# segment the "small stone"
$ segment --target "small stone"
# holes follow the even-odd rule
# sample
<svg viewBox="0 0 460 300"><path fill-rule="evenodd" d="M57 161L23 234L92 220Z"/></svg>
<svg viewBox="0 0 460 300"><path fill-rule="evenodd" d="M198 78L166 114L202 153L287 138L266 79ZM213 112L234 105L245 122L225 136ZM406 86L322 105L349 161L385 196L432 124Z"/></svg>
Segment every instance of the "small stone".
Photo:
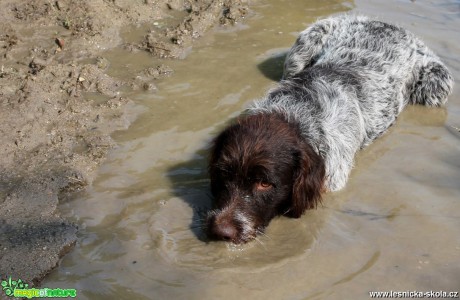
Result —
<svg viewBox="0 0 460 300"><path fill-rule="evenodd" d="M143 88L146 91L150 91L157 90L157 86L156 88L155 84L151 83L144 83Z"/></svg>
<svg viewBox="0 0 460 300"><path fill-rule="evenodd" d="M55 40L56 43L59 47L59 49L63 49L64 48L64 44L65 44L63 39L57 38Z"/></svg>
<svg viewBox="0 0 460 300"><path fill-rule="evenodd" d="M96 60L96 64L99 69L103 69L104 70L108 68L110 63L109 62L106 58L100 57L99 56Z"/></svg>

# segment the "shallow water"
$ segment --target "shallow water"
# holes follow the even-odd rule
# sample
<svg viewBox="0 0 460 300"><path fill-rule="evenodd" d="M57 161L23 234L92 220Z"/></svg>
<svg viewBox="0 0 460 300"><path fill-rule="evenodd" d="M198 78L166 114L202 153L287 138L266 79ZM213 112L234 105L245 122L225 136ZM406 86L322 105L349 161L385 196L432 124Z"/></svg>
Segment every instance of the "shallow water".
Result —
<svg viewBox="0 0 460 300"><path fill-rule="evenodd" d="M293 44L297 33L319 17L347 11L365 14L402 25L422 38L448 64L456 79L460 78L460 3L456 1L271 1L253 4L254 15L233 30L217 30L199 41L185 61L166 61L175 71L174 76L157 81L157 92L131 92L128 96L144 108L144 112L127 131L119 132L114 136L119 145L110 155L90 190L61 205L63 214L72 218L81 226L78 245L63 260L61 266L44 281L43 287L75 288L80 299L369 299L369 291L460 291L460 132L460 94L457 87L444 110L409 106L388 133L358 155L355 167L345 190L325 195L323 207L306 213L300 220L279 218L272 221L265 235L250 244L236 247L221 243L204 243L199 227L202 213L210 203L206 165L207 146L210 139L251 100L262 96L280 78L283 53ZM132 77L140 70L162 63L143 53L129 53L124 50L115 50L105 56L111 61L111 75ZM142 35L142 27L126 33L131 38Z"/></svg>

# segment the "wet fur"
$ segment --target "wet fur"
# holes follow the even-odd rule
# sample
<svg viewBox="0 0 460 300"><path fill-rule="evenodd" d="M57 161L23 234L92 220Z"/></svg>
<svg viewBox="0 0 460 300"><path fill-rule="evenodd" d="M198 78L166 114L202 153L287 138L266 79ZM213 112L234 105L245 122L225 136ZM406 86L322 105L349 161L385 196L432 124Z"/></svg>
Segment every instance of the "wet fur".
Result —
<svg viewBox="0 0 460 300"><path fill-rule="evenodd" d="M315 207L325 190L336 191L344 187L353 166L355 153L381 135L392 125L403 108L410 103L431 106L439 106L445 103L452 89L453 81L450 73L438 57L413 35L400 27L362 17L344 15L322 20L314 24L301 33L286 58L283 78L277 87L270 91L265 98L254 102L235 123L224 130L214 141L209 166L212 192L215 198L216 209L209 213L207 221L208 235L212 238L240 243L249 241L264 229L272 218L280 214L298 218L307 209ZM269 191L262 187L270 183Z"/></svg>

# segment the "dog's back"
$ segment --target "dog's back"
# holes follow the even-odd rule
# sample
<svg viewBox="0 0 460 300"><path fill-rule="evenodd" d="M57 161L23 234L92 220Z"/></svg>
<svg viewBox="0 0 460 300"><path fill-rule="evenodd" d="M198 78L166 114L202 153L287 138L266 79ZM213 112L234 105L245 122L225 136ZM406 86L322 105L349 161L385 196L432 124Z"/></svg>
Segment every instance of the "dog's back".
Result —
<svg viewBox="0 0 460 300"><path fill-rule="evenodd" d="M255 102L248 110L249 115L262 112L282 112L289 118L299 123L305 137L325 159L328 189L334 191L343 187L353 166L354 156L359 149L366 146L383 133L392 125L403 108L410 102L432 106L440 106L446 102L453 83L451 75L439 58L416 37L405 29L379 21L371 20L365 17L343 15L319 21L302 32L286 58L283 79L278 87L271 91L264 100Z"/></svg>
<svg viewBox="0 0 460 300"><path fill-rule="evenodd" d="M398 107L402 108L409 102L437 106L444 104L452 88L453 80L448 70L436 55L420 40L411 33L400 27L360 16L341 15L319 21L311 26L301 33L288 55L285 62L284 78L287 79L313 65L329 65L333 67L340 66L361 72L369 83L376 83L375 87L382 91L387 92L380 80L384 80L390 91L400 87L405 94L400 95L403 101ZM429 85L431 90L424 90L419 88ZM430 85L429 78L433 80Z"/></svg>
<svg viewBox="0 0 460 300"><path fill-rule="evenodd" d="M229 126L214 140L209 165L212 192L215 198L215 209L211 211L206 218L208 234L211 238L240 243L247 242L263 231L271 219L277 215L300 217L305 210L317 206L324 190L336 191L345 186L357 151L385 132L408 102L434 106L444 104L452 88L452 79L447 69L435 54L413 35L399 27L361 17L341 16L319 21L301 33L286 59L284 78L264 99L255 101L233 125Z"/></svg>

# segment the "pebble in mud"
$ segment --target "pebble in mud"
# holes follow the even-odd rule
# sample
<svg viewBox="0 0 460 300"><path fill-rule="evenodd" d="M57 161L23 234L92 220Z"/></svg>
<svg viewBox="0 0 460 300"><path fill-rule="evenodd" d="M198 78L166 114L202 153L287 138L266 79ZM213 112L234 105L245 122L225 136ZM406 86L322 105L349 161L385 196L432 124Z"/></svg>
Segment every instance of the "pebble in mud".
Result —
<svg viewBox="0 0 460 300"><path fill-rule="evenodd" d="M151 82L147 82L149 83L144 83L143 85L143 89L146 91L153 91L157 90L157 88L155 84Z"/></svg>

